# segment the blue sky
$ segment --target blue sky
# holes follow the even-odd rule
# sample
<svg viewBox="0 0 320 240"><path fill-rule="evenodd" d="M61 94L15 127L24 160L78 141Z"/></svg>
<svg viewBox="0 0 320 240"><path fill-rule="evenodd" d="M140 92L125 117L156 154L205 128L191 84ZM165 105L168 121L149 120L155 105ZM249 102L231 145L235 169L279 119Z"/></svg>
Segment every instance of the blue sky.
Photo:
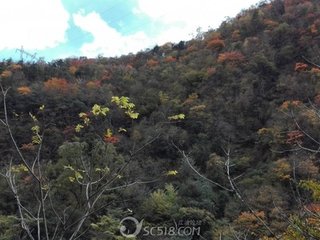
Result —
<svg viewBox="0 0 320 240"><path fill-rule="evenodd" d="M191 39L197 28L201 27L204 31L210 27L216 29L226 17L233 17L242 10L256 4L258 0L146 0L1 0L0 26L2 30L0 45L0 59L11 58L15 60L20 60L20 54L16 49L22 48L27 52L43 58L47 61L60 58L86 56L93 57L100 55L108 57L120 56L124 54L132 53L169 42L177 42ZM24 56L24 60L31 61L30 57Z"/></svg>

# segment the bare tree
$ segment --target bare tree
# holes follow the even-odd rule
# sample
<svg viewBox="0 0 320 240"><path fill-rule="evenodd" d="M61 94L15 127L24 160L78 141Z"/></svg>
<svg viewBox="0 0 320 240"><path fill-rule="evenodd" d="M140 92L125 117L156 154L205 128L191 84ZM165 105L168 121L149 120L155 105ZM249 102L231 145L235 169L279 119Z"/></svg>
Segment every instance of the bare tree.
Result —
<svg viewBox="0 0 320 240"><path fill-rule="evenodd" d="M257 211L250 205L248 200L244 197L242 193L237 186L236 182L235 181L239 176L235 178L231 175L231 169L234 165L231 163L231 159L230 154L231 151L229 147L227 149L223 149L225 156L225 175L228 180L229 186L224 186L217 182L213 181L202 174L197 170L195 166L193 166L190 160L190 157L183 151L174 143L172 142L173 146L180 152L184 161L192 170L195 173L200 177L205 180L214 185L224 190L234 194L240 201L251 213L267 230L276 240L280 239L273 231L263 219L256 214ZM234 235L235 239L240 239L238 235ZM245 237L243 239L247 238L245 233Z"/></svg>

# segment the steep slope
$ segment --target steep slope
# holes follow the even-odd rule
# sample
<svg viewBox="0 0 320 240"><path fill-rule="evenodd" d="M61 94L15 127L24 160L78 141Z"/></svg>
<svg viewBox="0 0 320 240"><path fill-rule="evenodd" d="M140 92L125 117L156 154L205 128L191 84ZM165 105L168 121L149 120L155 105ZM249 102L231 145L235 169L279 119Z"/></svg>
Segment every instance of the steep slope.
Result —
<svg viewBox="0 0 320 240"><path fill-rule="evenodd" d="M242 12L235 18L224 21L218 29L203 33L199 32L195 39L175 44L170 43L132 55L117 58L79 59L58 60L47 64L5 61L0 63L1 83L4 88L10 87L7 98L9 116L17 142L28 159L36 153L37 144L31 142L33 121L28 114L37 115L46 136L42 148L42 161L49 166L45 171L49 182L54 186L67 186L54 191L61 191L54 204L76 208L82 205L80 188L75 190L64 167L70 164L72 154L64 149L81 146L83 153L90 152L90 161L100 163L106 160L112 169L117 164L126 166L120 177L124 183L136 180L153 180L148 184L102 194L111 207L98 209L86 223L87 233L83 239L121 239L116 227L120 220L130 214L123 209L134 209L133 215L151 226L171 225L172 220L197 221L201 228L201 235L206 239L233 239L235 235L249 239L302 239L317 239L320 235L316 227L320 223L319 215L307 215L313 212L318 213L319 173L318 149L319 145L320 66L320 2L316 0L277 0L262 2L257 6ZM127 96L135 105L140 117L136 120L127 119L121 111L111 109L107 119L98 120L89 112L93 105L109 106L112 96ZM16 211L15 201L8 189L4 178L0 181L0 214L6 222ZM19 162L8 135L0 134L1 165L6 166L13 155L15 165ZM97 124L79 132L74 130L79 122L79 113L86 113ZM231 176L242 198L241 200L231 188L225 165L230 150ZM27 189L31 189L27 177L22 174L19 184ZM110 154L110 159L102 159L95 155L95 151ZM24 201L33 203L27 190L22 192ZM183 156L182 151L191 159L190 165L195 167L196 173ZM105 123L112 133L105 133ZM79 215L70 213L70 219ZM50 221L55 222L53 212ZM1 109L1 120L5 112ZM118 132L120 127L127 130Z"/></svg>

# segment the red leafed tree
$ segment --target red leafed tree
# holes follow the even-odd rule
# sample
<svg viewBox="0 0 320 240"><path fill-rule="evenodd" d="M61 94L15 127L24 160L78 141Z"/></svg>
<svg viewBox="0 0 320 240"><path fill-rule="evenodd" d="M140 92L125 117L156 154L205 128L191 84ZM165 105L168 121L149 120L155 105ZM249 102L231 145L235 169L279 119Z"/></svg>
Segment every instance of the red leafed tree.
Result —
<svg viewBox="0 0 320 240"><path fill-rule="evenodd" d="M287 133L287 138L286 143L290 144L299 143L301 142L303 137L304 137L304 135L301 131L297 130L292 131Z"/></svg>
<svg viewBox="0 0 320 240"><path fill-rule="evenodd" d="M118 136L105 136L104 139L105 142L108 143L116 144L117 143L121 140L120 139Z"/></svg>
<svg viewBox="0 0 320 240"><path fill-rule="evenodd" d="M241 52L237 51L230 51L232 52L227 52L219 54L218 58L218 62L221 63L229 62L234 63L241 62L245 60L245 58L243 54Z"/></svg>
<svg viewBox="0 0 320 240"><path fill-rule="evenodd" d="M306 71L308 67L308 65L304 63L299 62L295 64L295 71L299 72L302 71Z"/></svg>

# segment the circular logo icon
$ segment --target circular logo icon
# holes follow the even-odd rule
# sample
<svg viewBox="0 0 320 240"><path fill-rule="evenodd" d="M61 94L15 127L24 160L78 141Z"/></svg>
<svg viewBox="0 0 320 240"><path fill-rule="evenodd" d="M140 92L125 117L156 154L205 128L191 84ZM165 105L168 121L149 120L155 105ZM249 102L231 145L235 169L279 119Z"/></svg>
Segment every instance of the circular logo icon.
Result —
<svg viewBox="0 0 320 240"><path fill-rule="evenodd" d="M122 236L129 238L133 238L137 236L140 232L142 228L142 226L143 220L142 220L139 222L136 218L132 217L127 217L123 219L122 219L120 223L119 229ZM131 226L135 228L135 230L132 234L131 231L128 227L129 226L130 226Z"/></svg>

